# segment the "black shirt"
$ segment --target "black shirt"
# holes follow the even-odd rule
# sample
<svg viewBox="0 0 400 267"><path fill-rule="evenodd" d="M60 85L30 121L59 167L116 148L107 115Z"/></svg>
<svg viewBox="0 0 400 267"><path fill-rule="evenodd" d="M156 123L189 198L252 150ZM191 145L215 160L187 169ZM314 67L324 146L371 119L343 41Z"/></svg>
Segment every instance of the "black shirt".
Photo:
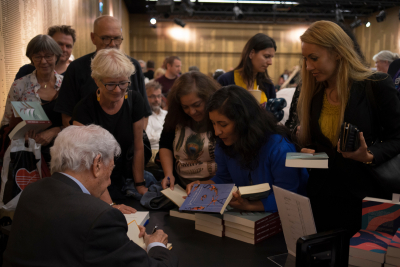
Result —
<svg viewBox="0 0 400 267"><path fill-rule="evenodd" d="M154 71L152 70L148 70L145 74L144 72L144 77L146 77L150 80L154 78Z"/></svg>
<svg viewBox="0 0 400 267"><path fill-rule="evenodd" d="M35 66L34 66L30 64L25 64L27 65L22 66L19 70L16 75L15 80L19 79L29 74L30 74L36 69ZM64 76L65 72L61 74L60 75Z"/></svg>
<svg viewBox="0 0 400 267"><path fill-rule="evenodd" d="M71 116L72 116L74 108L80 100L84 98L90 94L95 92L98 88L94 80L91 76L91 68L90 66L92 58L95 56L95 52L81 57L71 62L66 71L56 104L55 111ZM136 72L130 77L131 83L129 89L140 93L144 102L142 115L146 117L150 116L152 113L147 97L145 87L143 74L139 63L135 59L128 57L134 65Z"/></svg>
<svg viewBox="0 0 400 267"><path fill-rule="evenodd" d="M121 154L118 159L114 162L115 166L111 176L111 184L120 190L124 184L124 179L121 177L129 178L133 178L132 169L132 165L127 165L126 154L133 144L133 124L143 118L144 114L144 104L142 96L137 91L132 91L132 113L129 115L129 107L128 100L124 98L124 102L121 108L116 114L112 115L107 114L102 108L97 100L96 93L93 92L81 100L75 107L73 112L72 121L76 121L84 125L95 124L100 126L107 130L115 137L121 148Z"/></svg>

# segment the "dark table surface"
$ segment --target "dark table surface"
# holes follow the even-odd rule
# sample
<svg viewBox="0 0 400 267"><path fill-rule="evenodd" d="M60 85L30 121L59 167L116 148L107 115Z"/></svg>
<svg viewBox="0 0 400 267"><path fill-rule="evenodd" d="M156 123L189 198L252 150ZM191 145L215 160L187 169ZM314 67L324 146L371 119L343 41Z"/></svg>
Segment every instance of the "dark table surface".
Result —
<svg viewBox="0 0 400 267"><path fill-rule="evenodd" d="M194 221L169 216L169 211L164 210L160 211L150 211L150 219L145 231L150 234L156 224L161 229L168 234L168 242L172 243L173 247L172 251L179 257L179 266L190 267L200 267L249 266L277 267L278 265L268 259L268 257L288 252L284 241L283 232L276 235L255 245L250 244L226 237L219 237L195 230L195 225ZM128 199L117 203L124 204L135 208L139 211L147 211L138 201L132 199Z"/></svg>

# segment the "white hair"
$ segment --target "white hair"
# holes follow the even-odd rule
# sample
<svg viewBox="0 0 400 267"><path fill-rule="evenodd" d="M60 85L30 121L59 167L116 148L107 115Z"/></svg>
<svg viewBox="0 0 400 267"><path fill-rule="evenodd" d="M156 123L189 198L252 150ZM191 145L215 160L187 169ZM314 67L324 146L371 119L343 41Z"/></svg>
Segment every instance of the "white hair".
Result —
<svg viewBox="0 0 400 267"><path fill-rule="evenodd" d="M130 77L135 71L135 67L129 59L123 52L118 49L110 49L103 49L97 52L91 63L91 68L92 72L91 77L97 80L101 80L105 78Z"/></svg>
<svg viewBox="0 0 400 267"><path fill-rule="evenodd" d="M93 163L94 158L99 155L105 164L108 165L113 158L120 155L121 149L114 136L102 127L93 124L88 126L69 126L60 132L55 140L54 145L50 148L51 158L51 173L58 172L64 172L68 170L76 172L82 172L90 169Z"/></svg>
<svg viewBox="0 0 400 267"><path fill-rule="evenodd" d="M373 56L373 59L375 62L379 60L386 61L388 61L389 64L393 62L394 60L399 59L399 54L391 52L392 51L384 50L380 51L380 52Z"/></svg>

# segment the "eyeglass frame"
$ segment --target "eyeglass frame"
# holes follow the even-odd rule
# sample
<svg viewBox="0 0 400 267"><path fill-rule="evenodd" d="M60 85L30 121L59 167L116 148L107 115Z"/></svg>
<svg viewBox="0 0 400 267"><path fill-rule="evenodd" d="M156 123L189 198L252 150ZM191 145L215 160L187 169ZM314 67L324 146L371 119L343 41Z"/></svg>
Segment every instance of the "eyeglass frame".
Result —
<svg viewBox="0 0 400 267"><path fill-rule="evenodd" d="M113 38L109 37L102 37L95 33L94 34L101 39L104 45L109 45L113 40L115 45L119 45L121 44L123 40L124 40L122 35L118 37ZM122 41L119 43L117 43L116 40L117 40L119 39ZM106 41L104 40L109 39L111 40L107 43L106 42Z"/></svg>
<svg viewBox="0 0 400 267"><path fill-rule="evenodd" d="M32 62L40 63L42 61L43 57L48 63L51 62L55 61L56 59L52 57L55 57L55 54L50 55L52 56L44 55L46 56L41 56L35 55L37 56L32 56L31 61L32 59ZM34 60L34 57L40 57L40 59L38 60ZM46 59L46 57L52 58L54 59Z"/></svg>
<svg viewBox="0 0 400 267"><path fill-rule="evenodd" d="M112 91L116 89L116 86L118 86L122 92L123 91L124 91L128 89L131 83L130 81L123 81L125 82L113 83L105 83L101 82L108 91ZM126 88L122 89L120 86L121 83L128 83L128 86ZM112 89L108 89L107 86L109 85L114 85L114 88Z"/></svg>

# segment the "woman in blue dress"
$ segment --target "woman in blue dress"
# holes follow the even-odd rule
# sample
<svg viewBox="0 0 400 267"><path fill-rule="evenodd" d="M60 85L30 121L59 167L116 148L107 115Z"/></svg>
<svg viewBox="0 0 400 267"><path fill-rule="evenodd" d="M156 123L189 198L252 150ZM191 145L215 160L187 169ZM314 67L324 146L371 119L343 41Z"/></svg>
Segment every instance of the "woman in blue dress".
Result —
<svg viewBox="0 0 400 267"><path fill-rule="evenodd" d="M266 183L278 186L284 189L304 195L308 176L306 169L285 167L286 153L296 151L290 140L290 135L284 126L278 124L272 114L261 108L256 100L247 90L235 85L231 85L222 88L212 95L207 104L207 111L209 115L209 137L216 140L215 159L218 167L216 174L210 181L195 181L187 186L187 193L189 194L193 185L197 183L222 184L233 183L238 187ZM271 192L266 198L251 201L240 197L239 193L235 192L229 206L243 210L276 212L277 207L274 195L271 188Z"/></svg>

